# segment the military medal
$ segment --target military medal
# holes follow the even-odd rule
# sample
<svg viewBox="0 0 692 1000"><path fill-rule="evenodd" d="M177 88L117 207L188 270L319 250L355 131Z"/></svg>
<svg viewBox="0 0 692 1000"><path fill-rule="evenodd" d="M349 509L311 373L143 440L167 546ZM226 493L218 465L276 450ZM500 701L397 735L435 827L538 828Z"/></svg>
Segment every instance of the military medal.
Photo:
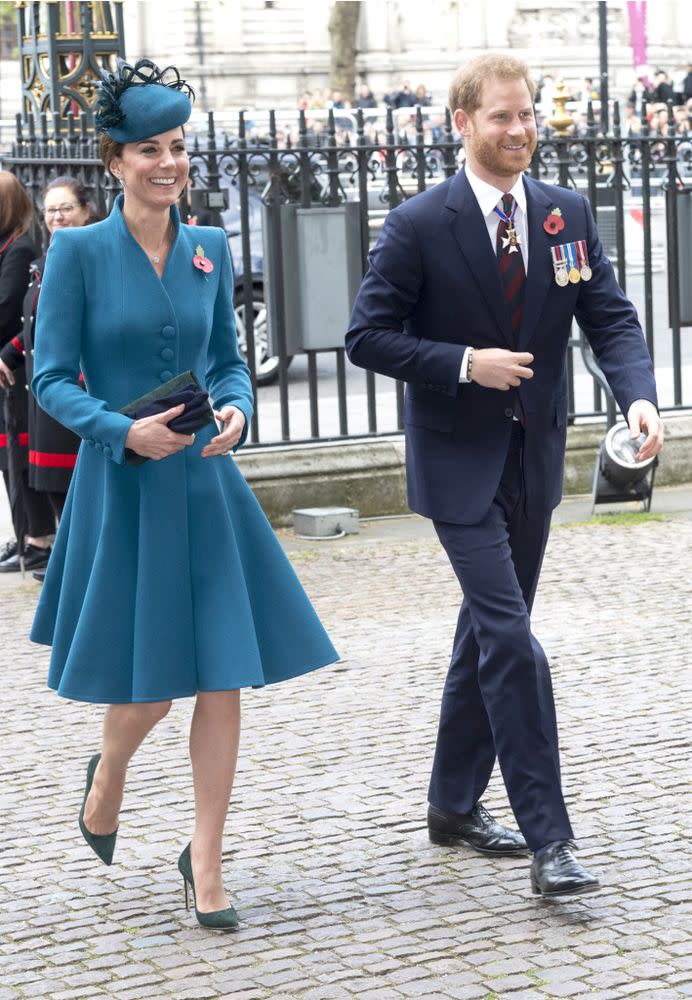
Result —
<svg viewBox="0 0 692 1000"><path fill-rule="evenodd" d="M569 281L568 272L562 246L551 247L551 253L553 262L555 282L561 287L566 286Z"/></svg>
<svg viewBox="0 0 692 1000"><path fill-rule="evenodd" d="M510 253L515 253L519 251L520 240L514 224L514 220L517 205L515 200L515 204L511 216L506 215L501 209L495 206L494 211L502 221L507 222L507 227L506 236L502 237L502 249Z"/></svg>
<svg viewBox="0 0 692 1000"><path fill-rule="evenodd" d="M575 243L565 244L565 248L569 262L569 267L568 278L570 283L577 284L581 279L580 272L576 265L575 256Z"/></svg>
<svg viewBox="0 0 692 1000"><path fill-rule="evenodd" d="M589 265L585 241L581 240L576 244L579 258L580 274L582 280L589 281L592 276L592 270Z"/></svg>
<svg viewBox="0 0 692 1000"><path fill-rule="evenodd" d="M502 238L503 248L508 248L508 253L518 252L519 238L514 226L510 223L507 230L507 236Z"/></svg>

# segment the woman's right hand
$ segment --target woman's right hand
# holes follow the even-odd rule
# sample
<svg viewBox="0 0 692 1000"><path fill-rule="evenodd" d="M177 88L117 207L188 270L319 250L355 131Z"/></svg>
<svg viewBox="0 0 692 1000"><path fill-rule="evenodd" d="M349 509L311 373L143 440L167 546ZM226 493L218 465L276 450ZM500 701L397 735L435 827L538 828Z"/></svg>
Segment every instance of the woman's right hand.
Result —
<svg viewBox="0 0 692 1000"><path fill-rule="evenodd" d="M185 407L184 403L162 413L136 420L132 424L126 438L125 447L144 457L159 460L182 451L186 447L192 445L195 439L195 435L178 434L168 428L167 424L182 413Z"/></svg>
<svg viewBox="0 0 692 1000"><path fill-rule="evenodd" d="M0 388L8 389L15 383L15 379L12 370L8 367L4 361L0 360Z"/></svg>

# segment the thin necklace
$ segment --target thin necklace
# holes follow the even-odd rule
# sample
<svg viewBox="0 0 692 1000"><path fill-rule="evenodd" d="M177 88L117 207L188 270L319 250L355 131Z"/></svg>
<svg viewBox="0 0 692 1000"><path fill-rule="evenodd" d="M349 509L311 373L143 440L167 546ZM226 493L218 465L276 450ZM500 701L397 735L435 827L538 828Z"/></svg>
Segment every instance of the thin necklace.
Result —
<svg viewBox="0 0 692 1000"><path fill-rule="evenodd" d="M153 253L144 248L146 253L151 259L154 264L160 264L160 252L170 233L170 220L162 238L156 249Z"/></svg>

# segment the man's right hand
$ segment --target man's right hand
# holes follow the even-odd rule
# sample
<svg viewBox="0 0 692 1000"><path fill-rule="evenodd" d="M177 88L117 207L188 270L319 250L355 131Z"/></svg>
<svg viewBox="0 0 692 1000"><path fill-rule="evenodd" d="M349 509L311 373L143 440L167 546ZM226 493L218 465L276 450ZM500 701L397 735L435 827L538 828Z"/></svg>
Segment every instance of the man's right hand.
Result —
<svg viewBox="0 0 692 1000"><path fill-rule="evenodd" d="M185 404L183 403L162 413L136 420L132 424L128 432L125 443L125 447L144 457L156 460L160 460L178 452L192 444L196 438L194 434L187 435L175 433L167 426L168 422L181 414L184 410Z"/></svg>
<svg viewBox="0 0 692 1000"><path fill-rule="evenodd" d="M534 356L526 352L514 352L504 349L473 349L470 377L472 381L484 387L506 391L513 387L519 386L522 379L531 379L534 373L529 366L534 361Z"/></svg>

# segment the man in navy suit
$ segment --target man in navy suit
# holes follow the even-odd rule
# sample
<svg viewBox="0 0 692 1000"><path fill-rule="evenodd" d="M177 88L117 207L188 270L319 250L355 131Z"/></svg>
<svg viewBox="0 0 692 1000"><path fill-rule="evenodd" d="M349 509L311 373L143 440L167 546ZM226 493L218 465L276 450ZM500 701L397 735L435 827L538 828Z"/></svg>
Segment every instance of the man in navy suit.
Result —
<svg viewBox="0 0 692 1000"><path fill-rule="evenodd" d="M411 508L432 520L464 592L443 699L429 794L428 827L433 843L464 843L493 856L532 853L532 891L550 897L597 889L600 883L574 858L571 827L561 787L556 720L548 661L531 629L530 616L554 508L561 500L567 416L566 355L573 316L586 334L635 439L644 435L638 458L655 456L664 443L652 365L634 307L621 291L601 245L589 204L580 194L524 177L538 140L533 109L534 86L526 64L506 54L486 54L459 70L450 87L450 106L465 149L465 166L453 177L404 203L389 213L353 309L346 345L352 363L406 382L405 416L408 493ZM520 834L497 824L480 803L497 757Z"/></svg>

